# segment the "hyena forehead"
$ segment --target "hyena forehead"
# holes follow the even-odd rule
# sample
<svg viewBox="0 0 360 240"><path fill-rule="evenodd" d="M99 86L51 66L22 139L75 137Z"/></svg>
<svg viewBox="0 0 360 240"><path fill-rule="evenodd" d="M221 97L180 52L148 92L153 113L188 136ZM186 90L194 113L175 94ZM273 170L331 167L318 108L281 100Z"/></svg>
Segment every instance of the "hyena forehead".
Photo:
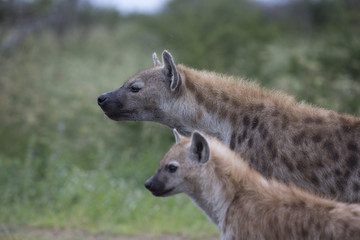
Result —
<svg viewBox="0 0 360 240"><path fill-rule="evenodd" d="M189 144L189 139L182 139L180 142L175 144L165 155L162 161L161 162L162 167L171 163L178 164L177 166L178 166L187 159L187 155L186 151Z"/></svg>
<svg viewBox="0 0 360 240"><path fill-rule="evenodd" d="M145 83L151 81L162 81L163 77L161 73L161 67L152 67L154 68L147 69L138 73L130 79L129 79L127 83L130 84L137 82L143 82Z"/></svg>

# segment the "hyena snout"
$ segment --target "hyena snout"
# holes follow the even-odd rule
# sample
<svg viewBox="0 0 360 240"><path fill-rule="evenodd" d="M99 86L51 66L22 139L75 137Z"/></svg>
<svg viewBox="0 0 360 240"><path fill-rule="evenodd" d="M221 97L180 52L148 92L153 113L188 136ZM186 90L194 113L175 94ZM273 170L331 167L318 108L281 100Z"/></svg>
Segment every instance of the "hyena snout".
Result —
<svg viewBox="0 0 360 240"><path fill-rule="evenodd" d="M100 97L99 95L97 101L99 106L101 107L105 106L108 101L109 101L109 97L107 93L103 93L105 94L101 94Z"/></svg>
<svg viewBox="0 0 360 240"><path fill-rule="evenodd" d="M118 121L121 120L131 120L132 118L133 111L126 109L124 103L126 98L123 93L122 95L121 89L118 89L118 90L102 94L97 98L97 102L105 114L107 116L111 119Z"/></svg>
<svg viewBox="0 0 360 240"><path fill-rule="evenodd" d="M165 183L161 181L157 178L157 174L156 174L147 180L146 181L144 185L154 196L163 196L169 193L173 190L172 188L168 189L166 187Z"/></svg>

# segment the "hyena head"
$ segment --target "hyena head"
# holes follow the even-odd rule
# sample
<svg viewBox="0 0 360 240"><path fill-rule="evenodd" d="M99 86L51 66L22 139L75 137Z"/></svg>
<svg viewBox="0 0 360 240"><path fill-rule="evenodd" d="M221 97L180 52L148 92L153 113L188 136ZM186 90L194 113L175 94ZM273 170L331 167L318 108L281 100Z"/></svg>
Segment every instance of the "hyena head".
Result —
<svg viewBox="0 0 360 240"><path fill-rule="evenodd" d="M137 74L126 82L123 86L116 90L102 94L98 98L98 104L102 109L107 117L116 121L161 121L164 117L164 106L175 99L178 94L181 83L181 78L172 57L170 53L165 50L162 55L163 63L162 65L154 52L153 57L155 67L143 71Z"/></svg>
<svg viewBox="0 0 360 240"><path fill-rule="evenodd" d="M185 193L189 194L196 191L196 185L199 181L198 179L199 174L203 167L208 161L210 157L210 151L208 142L200 133L195 131L192 135L190 139L182 136L174 129L174 132L176 143L165 155L161 161L157 172L145 182L145 187L154 195L164 197L173 195L179 193Z"/></svg>

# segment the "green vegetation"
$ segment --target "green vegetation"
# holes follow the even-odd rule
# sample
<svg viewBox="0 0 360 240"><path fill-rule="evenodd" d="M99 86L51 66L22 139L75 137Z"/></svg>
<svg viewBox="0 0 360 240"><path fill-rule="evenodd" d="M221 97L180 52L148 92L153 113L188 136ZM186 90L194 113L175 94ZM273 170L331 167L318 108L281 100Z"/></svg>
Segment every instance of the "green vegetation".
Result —
<svg viewBox="0 0 360 240"><path fill-rule="evenodd" d="M110 232L116 234L161 234L165 233L198 235L197 232L215 234L216 230L185 196L163 199L154 198L143 186L144 181L156 171L160 159L173 142L172 133L167 128L151 123L116 123L106 118L96 103L97 97L100 93L117 88L134 73L152 65L151 50L143 47L142 42L132 40L142 30L137 26L120 25L116 30L116 34L104 27L96 27L85 39L75 31L67 36L61 46L56 43L56 39L50 34L44 33L35 37L29 37L15 56L3 62L1 75L3 87L1 91L1 131L0 180L1 186L0 207L0 221L9 224L24 224L32 226L83 229L90 232Z"/></svg>
<svg viewBox="0 0 360 240"><path fill-rule="evenodd" d="M90 26L81 23L70 28L60 38L48 28L26 36L11 56L6 54L0 55L0 239L7 239L6 230L23 226L50 228L78 229L93 233L136 235L150 235L173 234L197 237L217 234L217 230L197 208L184 195L167 198L154 198L143 186L144 181L155 172L159 161L174 141L170 129L153 123L115 122L106 118L96 103L97 95L120 87L124 81L139 71L152 66L151 54L156 50L159 55L164 48L171 51L177 61L193 67L248 77L266 87L283 90L315 105L343 112L360 115L360 53L359 8L356 4L350 8L339 1L317 1L318 5L309 3L311 13L315 14L310 27L287 19L267 17L261 9L244 1L200 1L178 0L170 3L161 15L153 16L141 16L117 17L112 11L108 15L103 10L98 17L103 20ZM328 17L330 9L332 18Z"/></svg>

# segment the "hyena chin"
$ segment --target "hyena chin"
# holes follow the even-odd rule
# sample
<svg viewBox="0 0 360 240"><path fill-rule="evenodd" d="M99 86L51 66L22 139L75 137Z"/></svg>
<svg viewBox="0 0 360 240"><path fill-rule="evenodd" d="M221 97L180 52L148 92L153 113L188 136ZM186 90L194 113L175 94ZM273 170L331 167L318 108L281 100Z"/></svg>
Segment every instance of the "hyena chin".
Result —
<svg viewBox="0 0 360 240"><path fill-rule="evenodd" d="M342 239L360 239L360 204L347 204L325 199L309 193L294 186L289 186L275 180L267 179L251 168L241 157L214 138L206 136L198 132L194 132L190 138L183 137L174 129L176 143L164 156L156 173L145 182L145 187L155 195L165 197L180 193L186 193L194 202L217 226L221 233L221 239L266 239L270 240L289 239Z"/></svg>
<svg viewBox="0 0 360 240"><path fill-rule="evenodd" d="M98 104L109 118L118 121L151 121L160 123L176 129L183 135L188 136L196 130L217 138L231 149L238 153L256 170L267 178L275 178L280 181L290 184L294 184L311 192L346 202L360 202L360 118L314 107L303 103L296 103L293 98L282 93L266 90L253 83L248 81L206 71L198 71L182 65L176 65L169 52L164 51L162 55L162 65L154 53L153 57L155 66L147 70L138 73L117 90L103 94L98 97Z"/></svg>

